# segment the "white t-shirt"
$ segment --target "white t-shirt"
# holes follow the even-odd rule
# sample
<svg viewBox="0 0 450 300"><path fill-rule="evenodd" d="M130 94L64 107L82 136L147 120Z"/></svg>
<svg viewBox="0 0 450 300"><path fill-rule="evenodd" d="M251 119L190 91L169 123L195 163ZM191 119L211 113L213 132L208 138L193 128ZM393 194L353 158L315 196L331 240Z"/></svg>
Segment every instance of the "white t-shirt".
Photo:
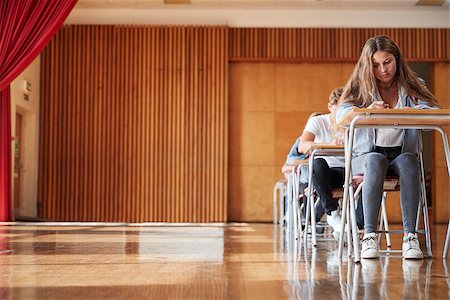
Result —
<svg viewBox="0 0 450 300"><path fill-rule="evenodd" d="M327 114L325 115L321 115L310 118L307 123L304 130L311 133L315 135L314 143L331 143L334 141L331 117L331 114ZM325 156L323 157L327 162L330 167L344 167L344 163L345 159L342 157Z"/></svg>
<svg viewBox="0 0 450 300"><path fill-rule="evenodd" d="M389 147L402 146L404 138L404 130L402 129L388 128L390 129L380 129L375 129L376 139L376 145L383 147ZM398 100L396 105L394 109L399 109L404 108L404 104L402 103L403 89L401 88L398 93ZM381 97L378 92L379 100Z"/></svg>

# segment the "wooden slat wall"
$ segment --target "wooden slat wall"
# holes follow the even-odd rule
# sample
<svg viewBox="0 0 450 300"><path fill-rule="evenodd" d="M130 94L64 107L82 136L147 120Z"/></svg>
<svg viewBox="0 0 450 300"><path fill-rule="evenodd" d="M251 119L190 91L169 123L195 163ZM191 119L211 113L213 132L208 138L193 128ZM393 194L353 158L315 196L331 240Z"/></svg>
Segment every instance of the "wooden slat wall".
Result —
<svg viewBox="0 0 450 300"><path fill-rule="evenodd" d="M375 35L384 34L389 36L398 44L407 60L426 61L450 61L450 29L423 29L377 28L364 29L358 28L230 28L230 51L229 55L231 61L303 61L328 61L337 61L341 62L348 61L354 61L358 59L362 48L366 40Z"/></svg>
<svg viewBox="0 0 450 300"><path fill-rule="evenodd" d="M228 116L228 29L224 27L173 27L76 25L63 27L42 54L39 178L39 217L50 220L71 221L157 222L206 222L227 220Z"/></svg>
<svg viewBox="0 0 450 300"><path fill-rule="evenodd" d="M408 61L450 62L450 29L267 28L112 26L76 26L62 28L42 55L41 112L39 174L39 217L54 220L77 221L116 221L139 222L147 221L192 222L227 221L227 201L243 201L243 199L227 199L228 188L228 124L229 120L228 101L228 62L356 62L366 38L379 34L387 34L397 41Z"/></svg>

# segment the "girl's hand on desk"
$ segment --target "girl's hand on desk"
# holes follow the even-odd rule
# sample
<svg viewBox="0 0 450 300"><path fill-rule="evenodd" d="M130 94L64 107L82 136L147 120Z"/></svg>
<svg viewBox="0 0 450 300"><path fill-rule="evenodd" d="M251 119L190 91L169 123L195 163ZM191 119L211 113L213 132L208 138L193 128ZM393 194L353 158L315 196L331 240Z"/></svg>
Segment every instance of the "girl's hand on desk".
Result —
<svg viewBox="0 0 450 300"><path fill-rule="evenodd" d="M331 144L339 145L343 145L344 143L344 141L343 137L338 137L334 138L331 142Z"/></svg>
<svg viewBox="0 0 450 300"><path fill-rule="evenodd" d="M371 103L367 108L372 109L385 109L389 108L389 104L388 104L383 101L375 101Z"/></svg>

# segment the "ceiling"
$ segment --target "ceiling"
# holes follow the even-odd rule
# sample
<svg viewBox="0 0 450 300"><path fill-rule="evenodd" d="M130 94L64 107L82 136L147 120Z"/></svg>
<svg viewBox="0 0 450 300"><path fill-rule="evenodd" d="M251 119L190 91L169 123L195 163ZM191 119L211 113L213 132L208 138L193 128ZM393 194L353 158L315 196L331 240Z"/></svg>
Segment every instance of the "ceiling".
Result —
<svg viewBox="0 0 450 300"><path fill-rule="evenodd" d="M441 0L170 0L105 0L79 0L76 8L129 8L133 9L140 8L149 8L173 6L178 6L186 8L191 7L218 8L225 8L242 7L251 8L274 7L297 7L320 8L332 7L337 8L357 7L362 8L390 7L403 8L410 8L419 5L435 5L440 6L449 1ZM181 4L167 4L164 2L178 2ZM190 2L190 4L185 4L185 2Z"/></svg>
<svg viewBox="0 0 450 300"><path fill-rule="evenodd" d="M223 25L231 27L379 27L399 27L412 28L416 27L431 28L450 28L450 0L320 0L79 0L65 24L124 24L191 25ZM165 4L171 1L191 2L188 4ZM426 4L437 3L440 5L417 5L419 1Z"/></svg>

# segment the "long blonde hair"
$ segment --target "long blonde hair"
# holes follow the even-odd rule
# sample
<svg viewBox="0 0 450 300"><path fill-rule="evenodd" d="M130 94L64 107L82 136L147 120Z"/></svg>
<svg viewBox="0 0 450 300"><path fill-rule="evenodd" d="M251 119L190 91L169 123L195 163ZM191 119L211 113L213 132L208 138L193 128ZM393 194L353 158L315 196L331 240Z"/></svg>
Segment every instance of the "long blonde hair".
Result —
<svg viewBox="0 0 450 300"><path fill-rule="evenodd" d="M362 50L361 54L350 78L346 84L341 98L340 103L350 102L359 107L367 107L373 102L377 91L377 82L373 70L372 58L375 52L380 51L386 51L392 54L396 60L397 69L394 80L396 80L398 87L403 87L407 95L411 97L415 102L419 99L427 102L431 105L437 105L438 101L428 89L424 83L408 65L395 42L388 37L383 35L378 35L367 40Z"/></svg>
<svg viewBox="0 0 450 300"><path fill-rule="evenodd" d="M333 137L336 144L343 144L344 140L344 134L345 130L340 126L338 126L335 120L336 120L336 110L334 110L331 114L331 133ZM336 88L330 93L329 98L329 105L338 105L338 104L343 92L343 87L339 87L337 88Z"/></svg>

